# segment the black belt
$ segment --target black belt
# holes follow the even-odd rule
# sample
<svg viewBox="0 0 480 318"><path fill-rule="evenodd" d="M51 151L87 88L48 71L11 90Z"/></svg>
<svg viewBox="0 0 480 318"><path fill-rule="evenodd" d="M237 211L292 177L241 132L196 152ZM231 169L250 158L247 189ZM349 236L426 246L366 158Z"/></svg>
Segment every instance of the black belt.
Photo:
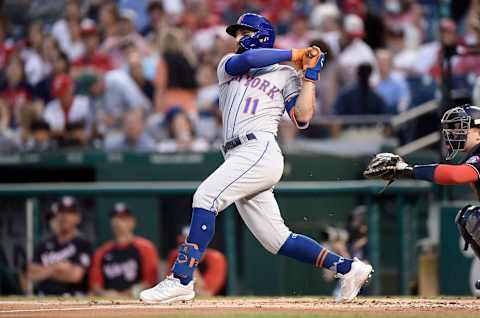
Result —
<svg viewBox="0 0 480 318"><path fill-rule="evenodd" d="M229 151L235 148L243 143L241 138L239 137L237 137L225 143L222 147L223 151L225 154ZM246 135L246 139L249 140L247 141L257 139L255 135L256 134L250 133Z"/></svg>

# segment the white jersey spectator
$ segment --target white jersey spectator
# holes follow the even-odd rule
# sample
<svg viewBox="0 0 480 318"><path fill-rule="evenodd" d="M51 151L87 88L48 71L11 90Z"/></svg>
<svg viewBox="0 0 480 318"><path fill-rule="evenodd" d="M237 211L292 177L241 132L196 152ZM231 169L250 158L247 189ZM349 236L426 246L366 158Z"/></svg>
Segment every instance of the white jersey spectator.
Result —
<svg viewBox="0 0 480 318"><path fill-rule="evenodd" d="M68 1L65 8L64 17L53 24L52 30L51 32L53 36L58 42L60 47L67 55L71 61L75 60L82 56L85 49L79 35L80 35L80 25L82 18L81 8L80 7L78 1Z"/></svg>
<svg viewBox="0 0 480 318"><path fill-rule="evenodd" d="M53 130L63 130L67 123L73 123L81 121L90 122L91 117L90 106L89 102L88 97L78 95L74 97L71 107L68 110L68 114L62 106L59 100L55 99L48 103L44 112L44 118L48 123Z"/></svg>
<svg viewBox="0 0 480 318"><path fill-rule="evenodd" d="M86 127L90 126L92 117L88 98L84 96L74 95L74 89L73 80L69 75L61 74L55 77L52 87L52 95L56 98L48 103L44 111L43 117L53 131L59 132L63 132L67 123L71 123L84 122Z"/></svg>
<svg viewBox="0 0 480 318"><path fill-rule="evenodd" d="M349 44L343 49L338 58L341 78L344 84L349 85L353 84L356 78L355 73L359 64L372 64L373 72L371 79L371 83L374 84L378 83L379 77L377 64L374 52L362 39L364 35L364 27L363 22L358 16L350 14L345 17L344 26L344 33Z"/></svg>

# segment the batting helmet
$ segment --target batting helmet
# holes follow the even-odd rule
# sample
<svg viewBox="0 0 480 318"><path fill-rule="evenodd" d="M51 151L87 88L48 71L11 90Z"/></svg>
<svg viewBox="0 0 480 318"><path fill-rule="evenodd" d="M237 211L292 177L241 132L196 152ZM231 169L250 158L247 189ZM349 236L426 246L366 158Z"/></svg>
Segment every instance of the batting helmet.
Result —
<svg viewBox="0 0 480 318"><path fill-rule="evenodd" d="M242 37L239 43L242 49L245 50L260 48L272 48L275 40L275 32L271 23L264 17L260 15L252 13L245 13L239 17L236 24L233 24L227 27L226 32L230 35L234 37L236 36L236 31L241 28L249 29L255 32L253 35L247 35Z"/></svg>
<svg viewBox="0 0 480 318"><path fill-rule="evenodd" d="M457 153L464 150L469 129L475 127L480 128L480 107L467 105L462 105L464 106L455 107L446 111L443 115L441 120L442 132L447 148L446 160L450 160L454 158Z"/></svg>

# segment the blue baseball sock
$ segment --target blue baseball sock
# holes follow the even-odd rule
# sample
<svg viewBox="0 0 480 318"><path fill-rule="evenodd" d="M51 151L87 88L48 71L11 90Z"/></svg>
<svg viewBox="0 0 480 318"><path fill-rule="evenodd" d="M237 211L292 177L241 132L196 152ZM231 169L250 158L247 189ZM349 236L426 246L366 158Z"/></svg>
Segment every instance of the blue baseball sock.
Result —
<svg viewBox="0 0 480 318"><path fill-rule="evenodd" d="M212 239L215 232L215 225L216 213L211 211L199 208L193 208L190 230L187 240L179 249L179 255L172 269L173 277L180 279L182 284L187 285L193 278L193 273L203 253Z"/></svg>
<svg viewBox="0 0 480 318"><path fill-rule="evenodd" d="M344 274L350 271L353 260L344 258L330 251L309 237L299 234L292 233L282 246L278 253L285 256L290 257L302 262L312 264L316 267L321 267L326 268L341 274Z"/></svg>

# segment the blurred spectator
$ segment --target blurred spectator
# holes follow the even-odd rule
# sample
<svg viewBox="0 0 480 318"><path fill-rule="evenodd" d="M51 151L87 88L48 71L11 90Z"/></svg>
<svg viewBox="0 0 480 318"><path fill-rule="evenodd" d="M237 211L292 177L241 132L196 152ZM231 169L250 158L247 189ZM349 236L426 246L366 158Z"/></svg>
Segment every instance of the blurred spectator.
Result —
<svg viewBox="0 0 480 318"><path fill-rule="evenodd" d="M369 8L366 2L362 0L344 0L343 3L344 12L347 14L353 14L359 16L363 21L365 28L365 42L368 46L374 50L384 46L385 26L383 21L381 17L372 9L372 4Z"/></svg>
<svg viewBox="0 0 480 318"><path fill-rule="evenodd" d="M80 24L82 21L82 14L79 0L68 0L65 9L63 18L54 23L52 30L52 34L58 42L60 47L67 55L70 61L72 61L80 57L84 51L84 46L80 39Z"/></svg>
<svg viewBox="0 0 480 318"><path fill-rule="evenodd" d="M78 149L88 148L90 145L90 134L87 132L85 120L76 122L67 123L65 127L65 132L63 137L59 143L59 147L63 148Z"/></svg>
<svg viewBox="0 0 480 318"><path fill-rule="evenodd" d="M376 52L378 67L379 67L380 81L375 90L383 99L388 107L389 113L396 114L404 111L409 107L410 101L410 91L408 85L403 77L396 75L392 73L392 54L387 50L381 49Z"/></svg>
<svg viewBox="0 0 480 318"><path fill-rule="evenodd" d="M131 110L124 116L123 132L118 135L114 133L107 136L105 142L105 149L108 151L124 151L147 152L153 151L155 148L155 142L145 131L145 124L143 114L141 110Z"/></svg>
<svg viewBox="0 0 480 318"><path fill-rule="evenodd" d="M21 151L38 151L47 150L42 147L37 147L33 137L33 136L37 132L32 130L32 126L35 129L42 127L42 125L38 126L33 124L38 122L42 120L40 120L43 108L43 104L40 102L26 104L26 105L19 109L19 126L16 130L11 130L10 138L15 142ZM48 140L50 137L50 128L48 128L48 132L45 136ZM43 141L41 144L44 145Z"/></svg>
<svg viewBox="0 0 480 318"><path fill-rule="evenodd" d="M135 109L142 110L144 114L148 114L151 109L151 103L127 71L123 70L112 70L104 74L106 75L97 79L90 88L90 92L96 99L96 105L97 119L100 126L99 130L103 133L108 131L111 127L117 127L121 124L123 116L129 111Z"/></svg>
<svg viewBox="0 0 480 318"><path fill-rule="evenodd" d="M7 29L7 24L5 20L5 18L0 17L0 69L4 69L6 66L9 59L11 55L15 53L15 48L13 40L7 38L8 34Z"/></svg>
<svg viewBox="0 0 480 318"><path fill-rule="evenodd" d="M139 31L143 30L146 26L148 22L148 13L147 11L149 7L151 0L118 0L118 4L121 10L127 10L131 11L135 14L134 25L135 29Z"/></svg>
<svg viewBox="0 0 480 318"><path fill-rule="evenodd" d="M362 260L367 259L368 255L368 235L367 214L367 210L366 206L358 206L353 210L351 215L348 217L347 226L347 230L349 234L348 245L348 249L352 257L356 257Z"/></svg>
<svg viewBox="0 0 480 318"><path fill-rule="evenodd" d="M476 105L480 105L480 77L477 77L475 84L473 88L472 96L473 104Z"/></svg>
<svg viewBox="0 0 480 318"><path fill-rule="evenodd" d="M390 29L402 30L405 34L405 44L407 48L417 48L422 42L424 38L424 32L425 22L423 18L423 13L421 7L413 1L397 0L385 0L385 9L384 20L386 25Z"/></svg>
<svg viewBox="0 0 480 318"><path fill-rule="evenodd" d="M168 139L160 142L155 149L160 152L182 152L186 151L199 152L203 152L208 151L209 147L208 143L204 139L196 138L193 127L192 122L187 113L180 108L172 108L166 115L165 121L168 127Z"/></svg>
<svg viewBox="0 0 480 318"><path fill-rule="evenodd" d="M9 127L10 117L10 113L8 109L6 108L8 107L6 103L2 100L0 100L0 132L5 132Z"/></svg>
<svg viewBox="0 0 480 318"><path fill-rule="evenodd" d="M360 64L357 69L357 83L351 87L346 88L341 90L334 104L334 113L338 115L355 115L378 114L387 114L388 110L387 106L381 97L370 87L369 80L372 70L371 64Z"/></svg>
<svg viewBox="0 0 480 318"><path fill-rule="evenodd" d="M35 293L39 295L84 295L87 291L87 271L90 265L90 261L92 250L91 244L80 236L78 229L81 219L80 211L75 199L71 197L63 197L59 203L58 208L58 233L53 233L52 237L41 242L35 249L33 261L28 265L28 277L36 283L35 289Z"/></svg>
<svg viewBox="0 0 480 318"><path fill-rule="evenodd" d="M227 268L228 266L226 258L222 252L212 248L207 248L199 264L199 266L194 275L196 281L195 292L199 295L207 296L218 295L225 285L227 273ZM178 248L171 250L167 259L167 265L170 270L173 266L178 255ZM188 236L189 228L186 226L182 228L182 232L177 237L177 242L179 246L185 242Z"/></svg>
<svg viewBox="0 0 480 318"><path fill-rule="evenodd" d="M218 88L216 75L216 71L214 66L207 64L201 64L198 68L196 74L196 79L199 85L196 103L199 111L211 111L214 106L215 108L218 98Z"/></svg>
<svg viewBox="0 0 480 318"><path fill-rule="evenodd" d="M44 44L44 40L43 27L40 21L30 23L28 28L28 32L27 47L21 52L22 58L25 62L25 70L26 78L28 83L33 86L37 85L40 81L50 74L51 70L51 65L44 60L42 54L42 48Z"/></svg>
<svg viewBox="0 0 480 318"><path fill-rule="evenodd" d="M315 6L310 16L310 23L314 29L314 33L311 38L317 38L321 39L326 42L331 49L333 54L337 55L340 51L340 43L342 31L339 21L341 20L340 10L338 8L336 4L329 2L323 2L325 3L320 3Z"/></svg>
<svg viewBox="0 0 480 318"><path fill-rule="evenodd" d="M195 95L198 85L195 76L195 70L191 60L187 59L192 55L192 52L186 53L183 48L186 40L184 39L185 35L181 30L172 30L164 33L161 41L162 57L158 64L155 82L155 88L156 92L155 101L155 105L156 111L164 113L168 112L173 106L179 106L187 112L192 113L197 111L195 103Z"/></svg>
<svg viewBox="0 0 480 318"><path fill-rule="evenodd" d="M118 7L114 1L103 1L99 9L99 20L102 32L106 41L117 36L118 32L117 30L118 26L118 21L120 18Z"/></svg>
<svg viewBox="0 0 480 318"><path fill-rule="evenodd" d="M148 39L152 41L156 38L158 34L160 29L166 25L164 14L163 5L161 1L157 0L152 0L148 5L147 9L149 20L148 24L141 30L141 34Z"/></svg>
<svg viewBox="0 0 480 318"><path fill-rule="evenodd" d="M291 22L291 28L287 34L280 36L276 42L276 46L280 48L287 49L295 48L308 47L310 36L308 28L308 16L302 15L295 15Z"/></svg>
<svg viewBox="0 0 480 318"><path fill-rule="evenodd" d="M146 239L135 235L134 230L136 223L135 218L127 206L120 202L115 204L110 216L112 230L115 238L99 247L95 252L89 278L89 287L91 292L96 295L105 296L116 296L120 295L137 297L139 291L152 286L157 282L158 276L158 266L159 258L155 247L153 243Z"/></svg>
<svg viewBox="0 0 480 318"><path fill-rule="evenodd" d="M146 40L142 38L142 36L136 32L134 23L135 17L135 12L128 10L123 10L119 12L117 7L114 7L110 4L106 4L106 9L102 9L102 16L106 15L108 23L114 23L111 27L111 31L106 30L106 36L104 41L101 46L101 50L109 54L112 58L114 67L117 68L126 64L126 59L125 48L132 45L138 49L142 56L148 56L150 53L150 49ZM107 33L112 32L112 35Z"/></svg>
<svg viewBox="0 0 480 318"><path fill-rule="evenodd" d="M103 74L105 72L111 70L113 66L109 55L99 50L100 36L94 22L91 20L86 20L82 22L81 29L81 33L83 44L85 48L84 54L73 62L74 73L90 72Z"/></svg>
<svg viewBox="0 0 480 318"><path fill-rule="evenodd" d="M338 67L338 63L336 55L327 43L320 39L310 41L309 45L314 45L320 48L322 52L326 53L326 62L324 68L322 69L321 80L315 83L316 88L317 116L328 115L332 113L332 108L339 90Z"/></svg>
<svg viewBox="0 0 480 318"><path fill-rule="evenodd" d="M44 103L48 103L53 99L51 87L52 87L54 78L58 75L63 74L70 74L70 62L68 59L67 55L60 50L56 41L51 37L46 36L44 40L43 50L42 55L42 59L45 66L49 70L45 77L41 81L37 83L34 88L34 96L41 99Z"/></svg>
<svg viewBox="0 0 480 318"><path fill-rule="evenodd" d="M378 78L375 55L373 51L362 39L364 38L365 34L363 21L357 15L349 14L344 19L343 25L342 44L343 49L342 50L338 57L338 61L340 74L340 80L343 85L350 85L355 79L355 71L360 64L367 63L373 67L374 72L372 80L374 84Z"/></svg>
<svg viewBox="0 0 480 318"><path fill-rule="evenodd" d="M68 123L74 123L82 121L86 123L85 128L88 132L90 130L92 118L89 101L87 97L74 94L74 82L71 76L65 74L61 74L56 76L52 84L52 96L56 98L47 104L43 115L52 130L53 135L63 137Z"/></svg>
<svg viewBox="0 0 480 318"><path fill-rule="evenodd" d="M149 100L151 102L153 102L154 96L154 85L152 81L146 78L142 61L140 53L136 48L137 47L130 45L127 51L127 56L128 68L129 74L143 93Z"/></svg>
<svg viewBox="0 0 480 318"><path fill-rule="evenodd" d="M7 118L9 128L16 128L18 125L18 111L31 100L32 91L31 87L27 84L24 72L24 65L19 55L13 55L9 60L3 74L0 84L0 98L2 103L4 103L5 107L3 115Z"/></svg>
<svg viewBox="0 0 480 318"><path fill-rule="evenodd" d="M45 121L40 119L33 122L30 127L30 131L31 139L28 140L26 148L27 151L36 152L42 152L54 149L55 145L51 137L51 132L49 124Z"/></svg>

